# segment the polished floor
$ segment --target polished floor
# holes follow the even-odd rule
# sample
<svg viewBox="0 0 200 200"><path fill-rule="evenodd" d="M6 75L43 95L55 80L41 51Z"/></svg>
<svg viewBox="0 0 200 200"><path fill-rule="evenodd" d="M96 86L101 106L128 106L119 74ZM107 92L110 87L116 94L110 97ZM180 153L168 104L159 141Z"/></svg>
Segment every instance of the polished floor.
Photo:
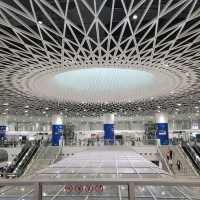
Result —
<svg viewBox="0 0 200 200"><path fill-rule="evenodd" d="M160 169L155 165L133 151L132 149L123 147L122 148L116 147L97 147L96 149L86 150L67 157L53 165L52 165L45 169L28 178L32 180L43 179L57 180L62 179L93 179L95 180L105 178L113 179L124 178L128 179L137 178L172 178L164 171ZM91 192L85 192L85 190L78 192L73 189L70 193L67 188L61 185L53 186L43 186L43 199L48 200L62 200L66 199L75 200L92 200L96 199L101 200L123 200L128 199L128 190L126 185L121 185L115 186L103 185L103 192L95 192L95 190ZM136 186L136 199L139 200L143 199L146 200L157 199L161 200L168 199L200 199L200 193L198 189L185 187L165 186ZM7 199L12 200L16 199L25 200L31 199L33 188L29 187L16 187L14 188L2 188L1 193L0 200Z"/></svg>

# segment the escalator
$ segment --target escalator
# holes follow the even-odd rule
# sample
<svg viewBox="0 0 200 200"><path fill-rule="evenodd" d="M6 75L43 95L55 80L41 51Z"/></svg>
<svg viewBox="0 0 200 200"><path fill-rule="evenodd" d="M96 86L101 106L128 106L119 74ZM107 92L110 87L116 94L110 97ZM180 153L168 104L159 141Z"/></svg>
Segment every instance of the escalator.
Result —
<svg viewBox="0 0 200 200"><path fill-rule="evenodd" d="M193 148L197 155L200 157L200 147L199 146L195 144L194 146L193 144Z"/></svg>
<svg viewBox="0 0 200 200"><path fill-rule="evenodd" d="M21 176L24 172L26 168L30 162L37 151L39 147L39 143L32 145L29 143L22 148L22 150L14 160L14 162L10 165L7 168L4 173L5 173L7 178L12 177L17 177Z"/></svg>
<svg viewBox="0 0 200 200"><path fill-rule="evenodd" d="M199 156L193 148L189 143L183 143L182 146L183 149L192 162L193 165L199 174L200 174L200 158Z"/></svg>
<svg viewBox="0 0 200 200"><path fill-rule="evenodd" d="M37 151L39 147L39 145L33 145L33 147L32 145L26 154L18 165L13 172L17 177L21 176L24 172L26 168L30 162Z"/></svg>
<svg viewBox="0 0 200 200"><path fill-rule="evenodd" d="M13 173L15 169L19 164L22 160L28 151L29 151L30 145L29 143L28 143L24 145L20 153L13 159L13 163L11 165L7 166L7 167L4 172L6 174L12 175L12 173Z"/></svg>

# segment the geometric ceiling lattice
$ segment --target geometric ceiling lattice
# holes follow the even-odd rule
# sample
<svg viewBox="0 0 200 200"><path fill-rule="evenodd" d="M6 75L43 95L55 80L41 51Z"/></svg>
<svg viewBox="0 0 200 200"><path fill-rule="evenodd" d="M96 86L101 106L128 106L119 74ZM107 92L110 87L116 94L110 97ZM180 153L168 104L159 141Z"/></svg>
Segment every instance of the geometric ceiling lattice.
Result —
<svg viewBox="0 0 200 200"><path fill-rule="evenodd" d="M129 115L154 111L160 109L170 112L189 112L198 107L200 95L200 1L196 0L144 0L138 1L130 0L21 0L9 1L5 0L0 0L0 96L0 104L10 104L7 112L14 113L24 112L24 108L29 112L36 115L42 113L51 113L65 110L69 116L82 115L98 115L104 112L118 112ZM151 74L153 81L151 87L131 87L123 94L122 79L131 85L131 78L110 72L111 79L108 83L104 80L105 85L98 80L103 80L103 75L99 77L88 85L84 82L82 77L78 80L83 87L87 85L87 90L80 91L73 88L65 88L62 92L57 83L52 84L59 74L68 73L72 76L77 70L104 69L134 70L136 74L141 72ZM109 86L115 87L117 92L109 91ZM6 108L2 107L0 113L4 112ZM103 84L101 88L98 84ZM67 81L72 80L68 77ZM133 81L132 85L137 83Z"/></svg>

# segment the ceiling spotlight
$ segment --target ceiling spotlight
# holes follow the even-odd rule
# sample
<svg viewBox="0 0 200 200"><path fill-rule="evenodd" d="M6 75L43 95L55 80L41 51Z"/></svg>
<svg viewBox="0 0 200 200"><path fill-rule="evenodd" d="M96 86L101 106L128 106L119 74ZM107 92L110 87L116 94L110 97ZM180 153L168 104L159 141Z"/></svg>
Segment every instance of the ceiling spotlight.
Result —
<svg viewBox="0 0 200 200"><path fill-rule="evenodd" d="M50 108L46 107L45 110L48 110Z"/></svg>
<svg viewBox="0 0 200 200"><path fill-rule="evenodd" d="M134 21L135 20L139 17L135 14L133 16Z"/></svg>
<svg viewBox="0 0 200 200"><path fill-rule="evenodd" d="M151 100L155 99L153 98L155 97L151 97Z"/></svg>
<svg viewBox="0 0 200 200"><path fill-rule="evenodd" d="M10 105L7 103L2 104L5 106L6 106Z"/></svg>
<svg viewBox="0 0 200 200"><path fill-rule="evenodd" d="M4 110L7 111L8 111L8 109L8 108Z"/></svg>
<svg viewBox="0 0 200 200"><path fill-rule="evenodd" d="M25 108L29 108L28 104L27 106L26 104Z"/></svg>
<svg viewBox="0 0 200 200"><path fill-rule="evenodd" d="M196 106L195 105L195 109L198 109L200 107Z"/></svg>
<svg viewBox="0 0 200 200"><path fill-rule="evenodd" d="M42 21L38 21L39 24L43 24L43 22Z"/></svg>
<svg viewBox="0 0 200 200"><path fill-rule="evenodd" d="M180 106L183 105L179 103L176 105Z"/></svg>
<svg viewBox="0 0 200 200"><path fill-rule="evenodd" d="M26 113L29 111L27 110L23 111Z"/></svg>
<svg viewBox="0 0 200 200"><path fill-rule="evenodd" d="M179 109L177 108L174 110L179 111Z"/></svg>
<svg viewBox="0 0 200 200"><path fill-rule="evenodd" d="M46 111L41 112L44 114L46 114Z"/></svg>

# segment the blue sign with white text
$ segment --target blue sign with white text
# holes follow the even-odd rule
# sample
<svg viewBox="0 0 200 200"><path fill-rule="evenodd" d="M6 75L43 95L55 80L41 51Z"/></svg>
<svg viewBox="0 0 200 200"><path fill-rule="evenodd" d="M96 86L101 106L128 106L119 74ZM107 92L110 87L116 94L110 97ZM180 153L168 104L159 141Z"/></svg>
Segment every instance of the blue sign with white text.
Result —
<svg viewBox="0 0 200 200"><path fill-rule="evenodd" d="M115 143L114 142L114 124L104 124L104 140L109 142L111 144Z"/></svg>
<svg viewBox="0 0 200 200"><path fill-rule="evenodd" d="M52 146L59 146L60 137L61 137L64 131L64 125L52 125L52 136L51 143L52 141Z"/></svg>
<svg viewBox="0 0 200 200"><path fill-rule="evenodd" d="M3 139L5 139L6 135L6 126L0 126L0 137L1 141Z"/></svg>
<svg viewBox="0 0 200 200"><path fill-rule="evenodd" d="M168 145L169 143L168 128L168 123L156 123L156 138L159 139L160 139L160 144L163 145Z"/></svg>

